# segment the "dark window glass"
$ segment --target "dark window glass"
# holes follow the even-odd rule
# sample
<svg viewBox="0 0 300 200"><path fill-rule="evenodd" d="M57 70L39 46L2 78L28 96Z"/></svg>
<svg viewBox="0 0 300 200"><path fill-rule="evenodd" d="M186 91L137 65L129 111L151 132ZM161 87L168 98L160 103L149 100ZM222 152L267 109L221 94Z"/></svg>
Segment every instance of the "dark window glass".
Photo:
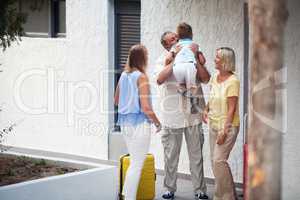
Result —
<svg viewBox="0 0 300 200"><path fill-rule="evenodd" d="M63 36L65 35L66 31L66 1L64 0L52 0L51 5L51 30L52 30L50 34L51 34L52 37Z"/></svg>
<svg viewBox="0 0 300 200"><path fill-rule="evenodd" d="M49 31L49 2L45 0L41 7L37 8L36 10L32 10L32 6L34 5L34 1L32 0L27 0L25 1L20 1L20 6L21 12L26 13L27 15L27 20L23 27L24 27L24 31L29 34L34 33L45 35L47 36Z"/></svg>
<svg viewBox="0 0 300 200"><path fill-rule="evenodd" d="M63 0L59 1L59 11L58 16L59 20L58 33L66 33L66 4L65 0L63 1L61 1Z"/></svg>

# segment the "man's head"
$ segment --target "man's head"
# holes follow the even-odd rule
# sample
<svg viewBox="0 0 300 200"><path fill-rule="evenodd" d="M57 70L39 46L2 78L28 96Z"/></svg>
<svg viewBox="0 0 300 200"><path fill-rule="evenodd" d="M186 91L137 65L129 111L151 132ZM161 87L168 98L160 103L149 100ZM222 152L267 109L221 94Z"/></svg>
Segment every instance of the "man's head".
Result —
<svg viewBox="0 0 300 200"><path fill-rule="evenodd" d="M173 45L177 43L178 42L178 38L176 33L169 31L167 31L163 33L161 37L161 43L164 48L169 51Z"/></svg>
<svg viewBox="0 0 300 200"><path fill-rule="evenodd" d="M177 27L177 34L179 39L183 39L187 38L191 39L193 38L192 27L188 24L184 22L180 23Z"/></svg>

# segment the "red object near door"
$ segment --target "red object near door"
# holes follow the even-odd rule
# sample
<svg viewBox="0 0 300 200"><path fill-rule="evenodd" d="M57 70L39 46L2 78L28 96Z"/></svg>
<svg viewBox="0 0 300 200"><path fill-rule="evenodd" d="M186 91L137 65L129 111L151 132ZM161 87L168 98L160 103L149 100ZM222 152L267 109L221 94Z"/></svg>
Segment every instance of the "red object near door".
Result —
<svg viewBox="0 0 300 200"><path fill-rule="evenodd" d="M247 186L247 182L248 166L248 145L246 142L243 146L243 155L244 153L243 158L243 192L244 200L247 200L246 191Z"/></svg>

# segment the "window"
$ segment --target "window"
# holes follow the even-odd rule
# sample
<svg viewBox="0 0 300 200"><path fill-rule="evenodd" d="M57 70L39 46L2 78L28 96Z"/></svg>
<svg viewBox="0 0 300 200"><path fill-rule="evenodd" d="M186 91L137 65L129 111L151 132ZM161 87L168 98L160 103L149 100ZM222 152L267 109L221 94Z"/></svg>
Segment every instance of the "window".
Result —
<svg viewBox="0 0 300 200"><path fill-rule="evenodd" d="M119 0L117 1L116 2L116 17L115 15L116 23L116 56L117 54L116 60L117 66L116 66L118 70L122 69L122 68L126 62L127 57L128 55L128 51L131 46L135 44L140 43L140 14L141 10L139 1L128 0L126 1Z"/></svg>
<svg viewBox="0 0 300 200"><path fill-rule="evenodd" d="M115 86L116 86L123 68L126 62L129 50L131 46L135 44L140 43L140 21L141 7L140 0L115 0L115 45L116 43L115 50L115 72L116 70L115 79ZM115 123L117 119L116 115L117 112L115 112Z"/></svg>
<svg viewBox="0 0 300 200"><path fill-rule="evenodd" d="M52 37L61 36L65 36L66 30L66 5L65 0L52 0L51 3L51 19L52 17L51 23L52 21L51 30L51 35Z"/></svg>
<svg viewBox="0 0 300 200"><path fill-rule="evenodd" d="M19 2L21 12L26 13L27 17L26 23L23 25L26 35L38 35L47 37L48 36L49 24L48 15L49 17L49 2L45 1L41 7L37 8L37 10L32 10L32 5L33 7L34 1L32 0L29 0L25 1L20 1L20 4Z"/></svg>
<svg viewBox="0 0 300 200"><path fill-rule="evenodd" d="M65 36L66 30L66 19L65 15L66 11L66 4L65 0L46 0L40 5L38 5L38 8L33 10L32 8L35 4L35 0L28 0L24 1L20 0L19 3L19 7L20 11L27 14L27 20L24 26L25 35L33 37L60 37Z"/></svg>

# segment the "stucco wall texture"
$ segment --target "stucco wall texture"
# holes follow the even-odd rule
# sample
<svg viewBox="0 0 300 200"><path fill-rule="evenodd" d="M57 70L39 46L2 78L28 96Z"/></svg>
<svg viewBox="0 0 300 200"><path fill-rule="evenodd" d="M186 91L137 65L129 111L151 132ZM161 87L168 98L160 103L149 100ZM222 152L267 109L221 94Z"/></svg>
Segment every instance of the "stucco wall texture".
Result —
<svg viewBox="0 0 300 200"><path fill-rule="evenodd" d="M46 150L50 151L74 154L103 159L107 159L108 144L107 139L108 119L107 115L108 105L108 78L107 74L108 64L108 46L107 1L93 0L89 1L67 0L66 5L66 38L33 38L23 37L21 44L15 44L3 53L1 51L1 58L2 68L0 89L1 93L0 99L3 109L1 113L1 124L5 125L10 123L19 122L16 127L14 133L7 138L6 144L21 147ZM29 112L39 109L39 113L33 114Z"/></svg>
<svg viewBox="0 0 300 200"><path fill-rule="evenodd" d="M287 0L288 6L289 16L286 28L285 36L284 41L284 67L286 67L287 73L287 120L287 131L283 134L282 165L282 199L300 199L300 192L299 187L300 179L300 175L299 171L300 167L300 155L299 157L300 147L299 143L300 139L300 133L299 135L300 126L299 120L300 112L299 106L300 98L300 30L300 15L299 11L300 7L300 0Z"/></svg>
<svg viewBox="0 0 300 200"><path fill-rule="evenodd" d="M244 46L243 29L244 22L243 17L243 1L239 0L217 1L219 0L166 0L162 1L158 0L146 1L148 0L142 0L141 24L142 28L141 33L142 41L147 47L149 51L149 68L150 74L157 58L162 54L163 49L160 43L160 37L163 32L168 30L175 31L177 24L184 21L188 23L193 27L194 41L198 43L203 51L207 59L207 67L214 75L214 63L215 49L222 46L228 46L233 48L236 52L237 64L237 73L239 77L243 70L243 50ZM242 182L242 173L243 161L242 152L243 136L241 131L230 159L233 174L236 182ZM156 157L156 167L163 169L163 155L160 135L153 134L152 138L151 151ZM207 129L205 131L205 143L203 147L205 175L207 177L213 177L210 165L208 134ZM183 141L182 150L179 163L179 171L185 173L189 173L189 161L185 141ZM241 78L241 89L243 86L243 81ZM205 93L207 96L208 92L206 87ZM240 94L243 98L243 93ZM208 127L204 126L205 129Z"/></svg>
<svg viewBox="0 0 300 200"><path fill-rule="evenodd" d="M109 65L113 62L113 44L112 40L113 30L110 26L113 21L110 4L113 1L104 1L92 0L88 1L68 0L66 4L66 20L67 29L66 38L32 38L24 37L19 45L15 44L0 55L1 70L0 99L0 105L3 110L0 114L0 121L1 127L11 122L19 122L13 134L8 139L6 144L21 147L68 153L103 159L107 159L108 150L107 131L110 124L109 113L105 112L111 107L112 87L110 77L106 72L114 67ZM199 43L207 59L207 66L211 72L215 74L213 61L216 47L229 46L235 48L237 59L237 72L243 85L244 55L243 20L243 0L142 0L141 29L142 42L146 45L149 51L149 68L154 67L156 59L160 56L163 50L160 44L160 35L167 30L175 30L177 24L182 21L186 21L192 25L194 33L194 40ZM297 171L300 167L300 160L298 154L300 148L298 144L300 124L298 118L300 112L297 106L300 101L300 60L299 56L300 48L299 40L300 36L300 15L299 11L300 5L299 0L288 0L288 6L290 14L285 35L285 44L284 63L287 68L287 130L283 137L283 164L282 173L283 199L299 199L300 195L298 187L300 180L300 175ZM236 182L242 182L242 136L241 132L230 158L230 162ZM151 151L156 157L156 167L163 170L163 157L160 136L153 134L152 138ZM207 131L205 131L204 159L205 165L205 176L213 178L210 166ZM185 144L183 145L180 159L179 172L189 173L188 157ZM46 109L39 114L32 114L23 111L15 94L21 94L21 99L24 104L31 107ZM19 78L26 72L33 72L41 74L28 75L24 81ZM75 111L70 105L70 98L74 100ZM91 107L87 112L79 112L84 108ZM118 144L110 147L110 149L119 148ZM19 81L21 87L15 87ZM53 76L54 82L50 82ZM209 90L205 89L206 95Z"/></svg>

